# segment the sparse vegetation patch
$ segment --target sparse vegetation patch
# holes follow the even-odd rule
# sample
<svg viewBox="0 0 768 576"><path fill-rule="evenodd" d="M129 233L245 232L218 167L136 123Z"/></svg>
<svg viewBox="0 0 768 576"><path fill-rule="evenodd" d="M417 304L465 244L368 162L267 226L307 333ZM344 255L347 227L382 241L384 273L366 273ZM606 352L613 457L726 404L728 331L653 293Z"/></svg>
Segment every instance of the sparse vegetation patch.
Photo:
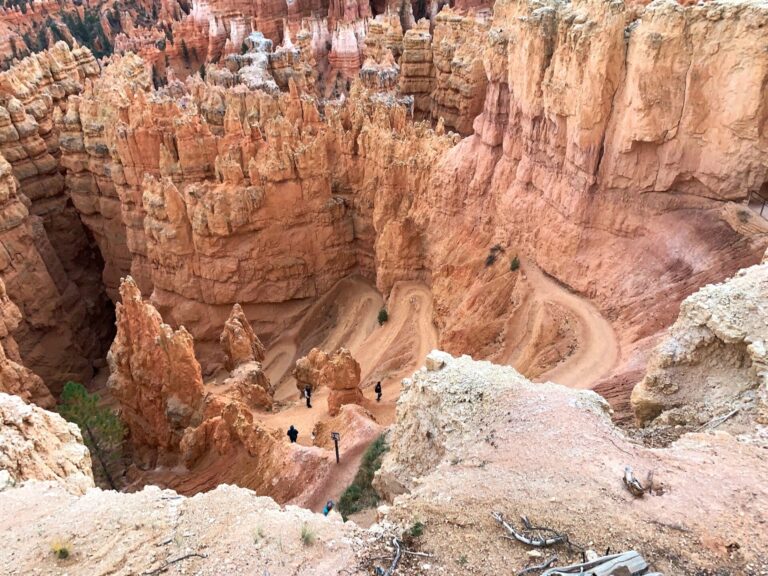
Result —
<svg viewBox="0 0 768 576"><path fill-rule="evenodd" d="M504 248L499 244L495 244L495 245L491 247L485 261L485 266L488 267L492 266L496 261L499 254L504 252Z"/></svg>
<svg viewBox="0 0 768 576"><path fill-rule="evenodd" d="M369 446L363 456L360 467L353 481L340 497L337 508L345 520L348 516L361 510L372 508L377 505L379 497L372 485L372 481L375 473L381 466L382 458L389 448L382 434Z"/></svg>
<svg viewBox="0 0 768 576"><path fill-rule="evenodd" d="M309 546L313 545L316 539L315 533L309 525L305 523L302 525L301 536L301 540L305 546Z"/></svg>
<svg viewBox="0 0 768 576"><path fill-rule="evenodd" d="M57 559L64 560L69 558L70 554L69 545L65 542L59 540L55 540L51 546L51 550L54 555Z"/></svg>

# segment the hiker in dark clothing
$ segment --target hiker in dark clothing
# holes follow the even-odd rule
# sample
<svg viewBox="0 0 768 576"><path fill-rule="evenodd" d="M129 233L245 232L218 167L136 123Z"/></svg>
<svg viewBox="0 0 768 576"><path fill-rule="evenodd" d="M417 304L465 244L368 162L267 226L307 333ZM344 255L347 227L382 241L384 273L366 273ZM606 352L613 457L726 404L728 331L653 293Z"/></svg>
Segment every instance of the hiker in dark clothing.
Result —
<svg viewBox="0 0 768 576"><path fill-rule="evenodd" d="M295 443L297 439L299 433L297 429L292 425L291 425L287 433L291 443Z"/></svg>
<svg viewBox="0 0 768 576"><path fill-rule="evenodd" d="M334 507L334 503L333 500L329 500L326 504L324 509L323 510L323 516L327 516Z"/></svg>
<svg viewBox="0 0 768 576"><path fill-rule="evenodd" d="M382 396L382 388L380 380L375 386L374 391L376 392L377 396L376 401L379 402Z"/></svg>
<svg viewBox="0 0 768 576"><path fill-rule="evenodd" d="M306 399L306 404L307 408L311 408L311 396L312 392L311 387L307 385L304 390L304 395Z"/></svg>

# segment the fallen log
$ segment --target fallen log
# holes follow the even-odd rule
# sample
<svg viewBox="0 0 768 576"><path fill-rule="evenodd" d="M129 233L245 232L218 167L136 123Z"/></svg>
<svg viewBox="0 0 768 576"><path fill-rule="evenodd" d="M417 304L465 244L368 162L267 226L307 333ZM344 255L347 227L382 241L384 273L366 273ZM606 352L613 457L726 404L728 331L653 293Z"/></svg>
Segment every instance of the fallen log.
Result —
<svg viewBox="0 0 768 576"><path fill-rule="evenodd" d="M629 576L663 576L659 573L647 574L649 564L636 550L622 553L601 557L588 562L560 567L554 567L543 572L540 576L567 576L575 574L587 574L591 576L610 576L614 574L625 574Z"/></svg>

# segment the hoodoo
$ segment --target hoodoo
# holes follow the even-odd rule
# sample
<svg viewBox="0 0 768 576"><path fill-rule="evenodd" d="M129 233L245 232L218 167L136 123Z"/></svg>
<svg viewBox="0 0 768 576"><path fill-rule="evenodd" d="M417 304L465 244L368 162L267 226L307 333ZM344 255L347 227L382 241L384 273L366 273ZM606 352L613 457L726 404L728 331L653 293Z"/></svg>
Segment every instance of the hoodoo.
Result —
<svg viewBox="0 0 768 576"><path fill-rule="evenodd" d="M412 574L587 573L638 576L764 575L768 563L765 426L768 421L768 51L768 5L759 0L631 1L581 0L242 2L223 0L72 1L10 0L0 7L0 509L0 564L11 574Z"/></svg>

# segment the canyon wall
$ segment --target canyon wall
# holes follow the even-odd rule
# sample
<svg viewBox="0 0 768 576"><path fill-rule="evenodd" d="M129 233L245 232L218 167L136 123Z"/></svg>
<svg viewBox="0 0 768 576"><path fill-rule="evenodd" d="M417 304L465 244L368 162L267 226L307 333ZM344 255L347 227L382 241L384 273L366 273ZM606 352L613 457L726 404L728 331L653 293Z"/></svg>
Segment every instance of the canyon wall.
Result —
<svg viewBox="0 0 768 576"><path fill-rule="evenodd" d="M674 2L655 2L644 8L588 1L534 7L520 1L497 1L486 41L484 63L488 84L483 112L475 120L474 133L444 155L433 171L426 195L415 194L408 213L426 253L422 261L429 273L442 345L449 350L495 358L514 327L497 319L513 317L517 304L510 296L509 267L499 263L484 268L483 261L496 244L506 255L534 261L548 274L593 301L616 328L625 362L635 343L673 322L679 301L701 285L721 278L759 260L768 240L762 219L742 205L750 190L758 190L767 179L764 86L768 70L766 54L755 50L768 16L763 6L750 3L712 4L683 8ZM606 382L603 390L610 395L613 385L628 390L615 380ZM379 275L379 287L386 291L388 286ZM738 98L730 91L739 85Z"/></svg>
<svg viewBox="0 0 768 576"><path fill-rule="evenodd" d="M34 403L43 408L52 408L55 402L50 392L40 377L23 365L19 352L18 345L13 336L13 332L18 328L22 318L20 310L9 298L2 279L0 279L0 392L16 395L25 401Z"/></svg>
<svg viewBox="0 0 768 576"><path fill-rule="evenodd" d="M55 395L67 379L87 381L92 373L92 362L102 357L110 336L110 309L100 282L101 264L99 255L69 198L59 164L59 132L54 123L67 107L67 98L79 92L84 82L99 73L99 68L88 49L71 50L61 41L51 50L31 56L10 71L0 74L0 153L3 157L0 169L4 192L1 198L4 213L2 231L3 255L0 270L8 295L21 310L23 318L12 332L25 365L42 377Z"/></svg>
<svg viewBox="0 0 768 576"><path fill-rule="evenodd" d="M388 209L397 210L407 190L425 186L428 166L452 141L406 121L405 111L396 103L378 102L362 95L336 108L327 105L322 117L314 103L293 90L286 94L249 91L239 84L227 89L192 79L152 92L148 72L139 58L128 56L115 60L83 94L73 98L61 122L63 158L72 200L96 239L105 260L104 282L113 299L118 278L129 273L171 324L184 324L193 335L205 370L212 369L224 362L217 339L234 303L239 303L262 337L273 338L299 311L292 303L309 302L328 291L339 280L357 270L374 277L376 244L383 243L378 260L392 261L384 275L389 283L418 271L421 246L389 247L391 237L407 243L408 223L388 222L388 213L373 214L376 198L387 199ZM409 166L401 162L406 157L414 158Z"/></svg>
<svg viewBox="0 0 768 576"><path fill-rule="evenodd" d="M247 55L232 54L211 70L207 83L195 77L154 90L149 65L134 54L110 59L100 78L68 88L69 102L34 99L39 88L21 94L41 140L52 151L31 164L21 152L11 162L38 210L61 202L56 194L41 199L39 181L47 181L45 190L66 190L104 260L103 283L114 301L120 278L129 274L170 324L190 330L205 375L225 363L217 338L235 302L267 343L294 321L305 307L350 273L360 272L387 295L397 280L418 280L431 286L442 347L508 362L533 287L524 282L539 268L566 289L591 299L616 330L621 364L613 373L584 374L582 386L602 380L600 389L611 398L625 398L652 337L672 322L679 302L695 289L756 261L768 242L764 222L739 203L768 179L762 82L768 67L766 55L752 49L768 14L749 2L684 7L667 0L644 7L584 1L536 7L510 0L496 4L493 19L440 12L431 33L424 23L405 32L382 14L362 50L371 65L350 86L347 98L314 102L310 70L323 50L322 28L303 22L276 51L252 39ZM86 50L78 49L68 61L80 59L78 79L96 72ZM72 242L56 242L62 267L75 260ZM12 279L6 278L9 294L21 308L30 307ZM563 317L561 333L568 332L568 317L545 303L543 315ZM76 229L78 223L59 217L48 230ZM17 337L26 361L35 339ZM434 127L409 120L409 113L435 121ZM76 286L91 286L95 265L87 273ZM40 360L25 363L48 380ZM56 167L58 131L64 182ZM59 110L53 130L45 111ZM474 133L463 140L445 128ZM215 9L197 5L194 18ZM388 54L402 54L400 68ZM738 99L727 90L741 86Z"/></svg>

